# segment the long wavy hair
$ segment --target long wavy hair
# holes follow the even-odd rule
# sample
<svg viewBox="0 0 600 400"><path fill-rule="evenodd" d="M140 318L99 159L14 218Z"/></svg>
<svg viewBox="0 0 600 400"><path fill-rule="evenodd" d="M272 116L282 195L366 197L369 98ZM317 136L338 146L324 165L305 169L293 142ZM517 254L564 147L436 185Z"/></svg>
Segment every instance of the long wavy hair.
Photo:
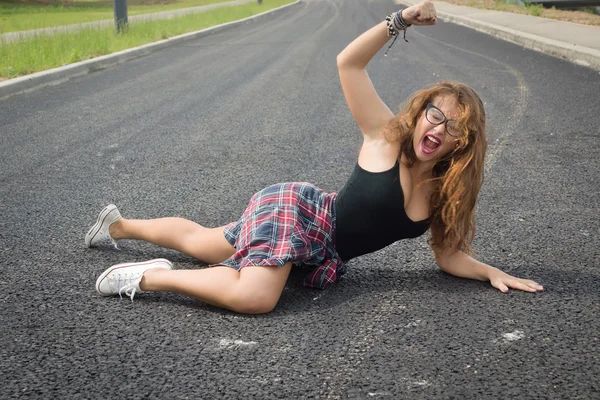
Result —
<svg viewBox="0 0 600 400"><path fill-rule="evenodd" d="M453 247L466 253L471 253L471 244L476 230L475 219L475 205L483 181L484 169L484 159L487 145L486 140L486 118L482 101L473 89L460 82L444 81L414 93L401 108L399 113L388 123L383 132L387 140L400 142L400 156L404 155L408 168L412 167L417 160L413 145L414 132L419 119L423 114L428 103L433 103L434 99L441 95L449 95L455 98L458 116L454 123L460 133L455 148L432 166L430 181L434 183L434 190L430 199L430 208L432 212L430 245L435 248Z"/></svg>

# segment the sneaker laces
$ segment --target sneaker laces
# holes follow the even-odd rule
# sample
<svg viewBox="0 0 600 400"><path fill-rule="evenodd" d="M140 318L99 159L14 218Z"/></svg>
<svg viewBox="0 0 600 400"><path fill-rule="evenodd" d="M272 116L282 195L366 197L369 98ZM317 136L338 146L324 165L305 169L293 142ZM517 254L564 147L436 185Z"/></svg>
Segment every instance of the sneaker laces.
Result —
<svg viewBox="0 0 600 400"><path fill-rule="evenodd" d="M120 273L113 279L119 295L122 300L122 294L129 296L132 302L135 295L139 288L139 284L143 275L138 273L122 274Z"/></svg>

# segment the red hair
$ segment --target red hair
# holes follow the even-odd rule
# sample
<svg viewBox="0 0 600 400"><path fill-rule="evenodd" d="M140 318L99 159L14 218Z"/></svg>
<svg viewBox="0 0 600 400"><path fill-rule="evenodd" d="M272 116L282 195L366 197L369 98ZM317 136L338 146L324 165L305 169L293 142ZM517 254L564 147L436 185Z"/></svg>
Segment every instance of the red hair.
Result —
<svg viewBox="0 0 600 400"><path fill-rule="evenodd" d="M400 113L395 116L383 130L387 140L400 142L400 156L404 155L408 168L418 161L413 146L413 137L416 126L428 103L433 103L434 99L441 95L451 95L456 101L458 116L455 123L460 132L456 147L433 166L431 173L435 188L430 200L430 208L433 212L432 216L430 245L435 248L444 248L451 247L469 253L476 227L474 218L476 201L483 181L484 169L484 158L486 150L486 119L483 103L474 90L460 82L444 81L414 93L401 109Z"/></svg>

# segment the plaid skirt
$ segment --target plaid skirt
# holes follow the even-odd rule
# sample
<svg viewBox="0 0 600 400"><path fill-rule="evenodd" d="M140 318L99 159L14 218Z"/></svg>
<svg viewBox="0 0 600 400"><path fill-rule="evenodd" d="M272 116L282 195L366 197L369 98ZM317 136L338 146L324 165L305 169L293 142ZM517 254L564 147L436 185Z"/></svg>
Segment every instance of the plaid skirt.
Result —
<svg viewBox="0 0 600 400"><path fill-rule="evenodd" d="M247 266L282 266L291 260L295 264L305 264L316 268L303 280L306 286L325 289L337 280L345 271L345 266L335 250L335 218L334 201L337 193L328 194L310 183L280 183L268 187L255 194L251 199L247 208L239 220L226 226L224 232L226 238L237 250L232 257L216 265L229 266L238 270Z"/></svg>

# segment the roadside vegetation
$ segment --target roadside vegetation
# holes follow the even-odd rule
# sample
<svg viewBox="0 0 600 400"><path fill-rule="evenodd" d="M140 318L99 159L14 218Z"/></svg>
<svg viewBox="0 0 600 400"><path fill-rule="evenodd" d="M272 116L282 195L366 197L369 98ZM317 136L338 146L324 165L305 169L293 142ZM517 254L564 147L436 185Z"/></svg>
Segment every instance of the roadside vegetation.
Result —
<svg viewBox="0 0 600 400"><path fill-rule="evenodd" d="M15 32L19 31L52 27L80 23L110 19L114 19L113 0L78 0L74 1L60 0L3 0L0 4L0 33ZM151 13L176 9L200 6L232 0L127 0L129 16Z"/></svg>
<svg viewBox="0 0 600 400"><path fill-rule="evenodd" d="M7 43L0 41L0 80L4 80L77 62L112 53L186 33L199 30L224 23L245 18L292 2L295 0L264 0L261 5L254 2L242 5L222 7L200 13L190 14L175 19L130 23L128 32L116 35L114 26L103 28L87 28L72 32L57 32L51 35L41 35L29 37Z"/></svg>
<svg viewBox="0 0 600 400"><path fill-rule="evenodd" d="M523 14L546 18L554 19L589 25L600 26L600 15L596 14L594 8L581 9L582 11L572 10L562 10L554 8L545 8L541 5L533 4L524 1L524 5L520 5L517 0L443 0L443 1L454 4L472 7Z"/></svg>

